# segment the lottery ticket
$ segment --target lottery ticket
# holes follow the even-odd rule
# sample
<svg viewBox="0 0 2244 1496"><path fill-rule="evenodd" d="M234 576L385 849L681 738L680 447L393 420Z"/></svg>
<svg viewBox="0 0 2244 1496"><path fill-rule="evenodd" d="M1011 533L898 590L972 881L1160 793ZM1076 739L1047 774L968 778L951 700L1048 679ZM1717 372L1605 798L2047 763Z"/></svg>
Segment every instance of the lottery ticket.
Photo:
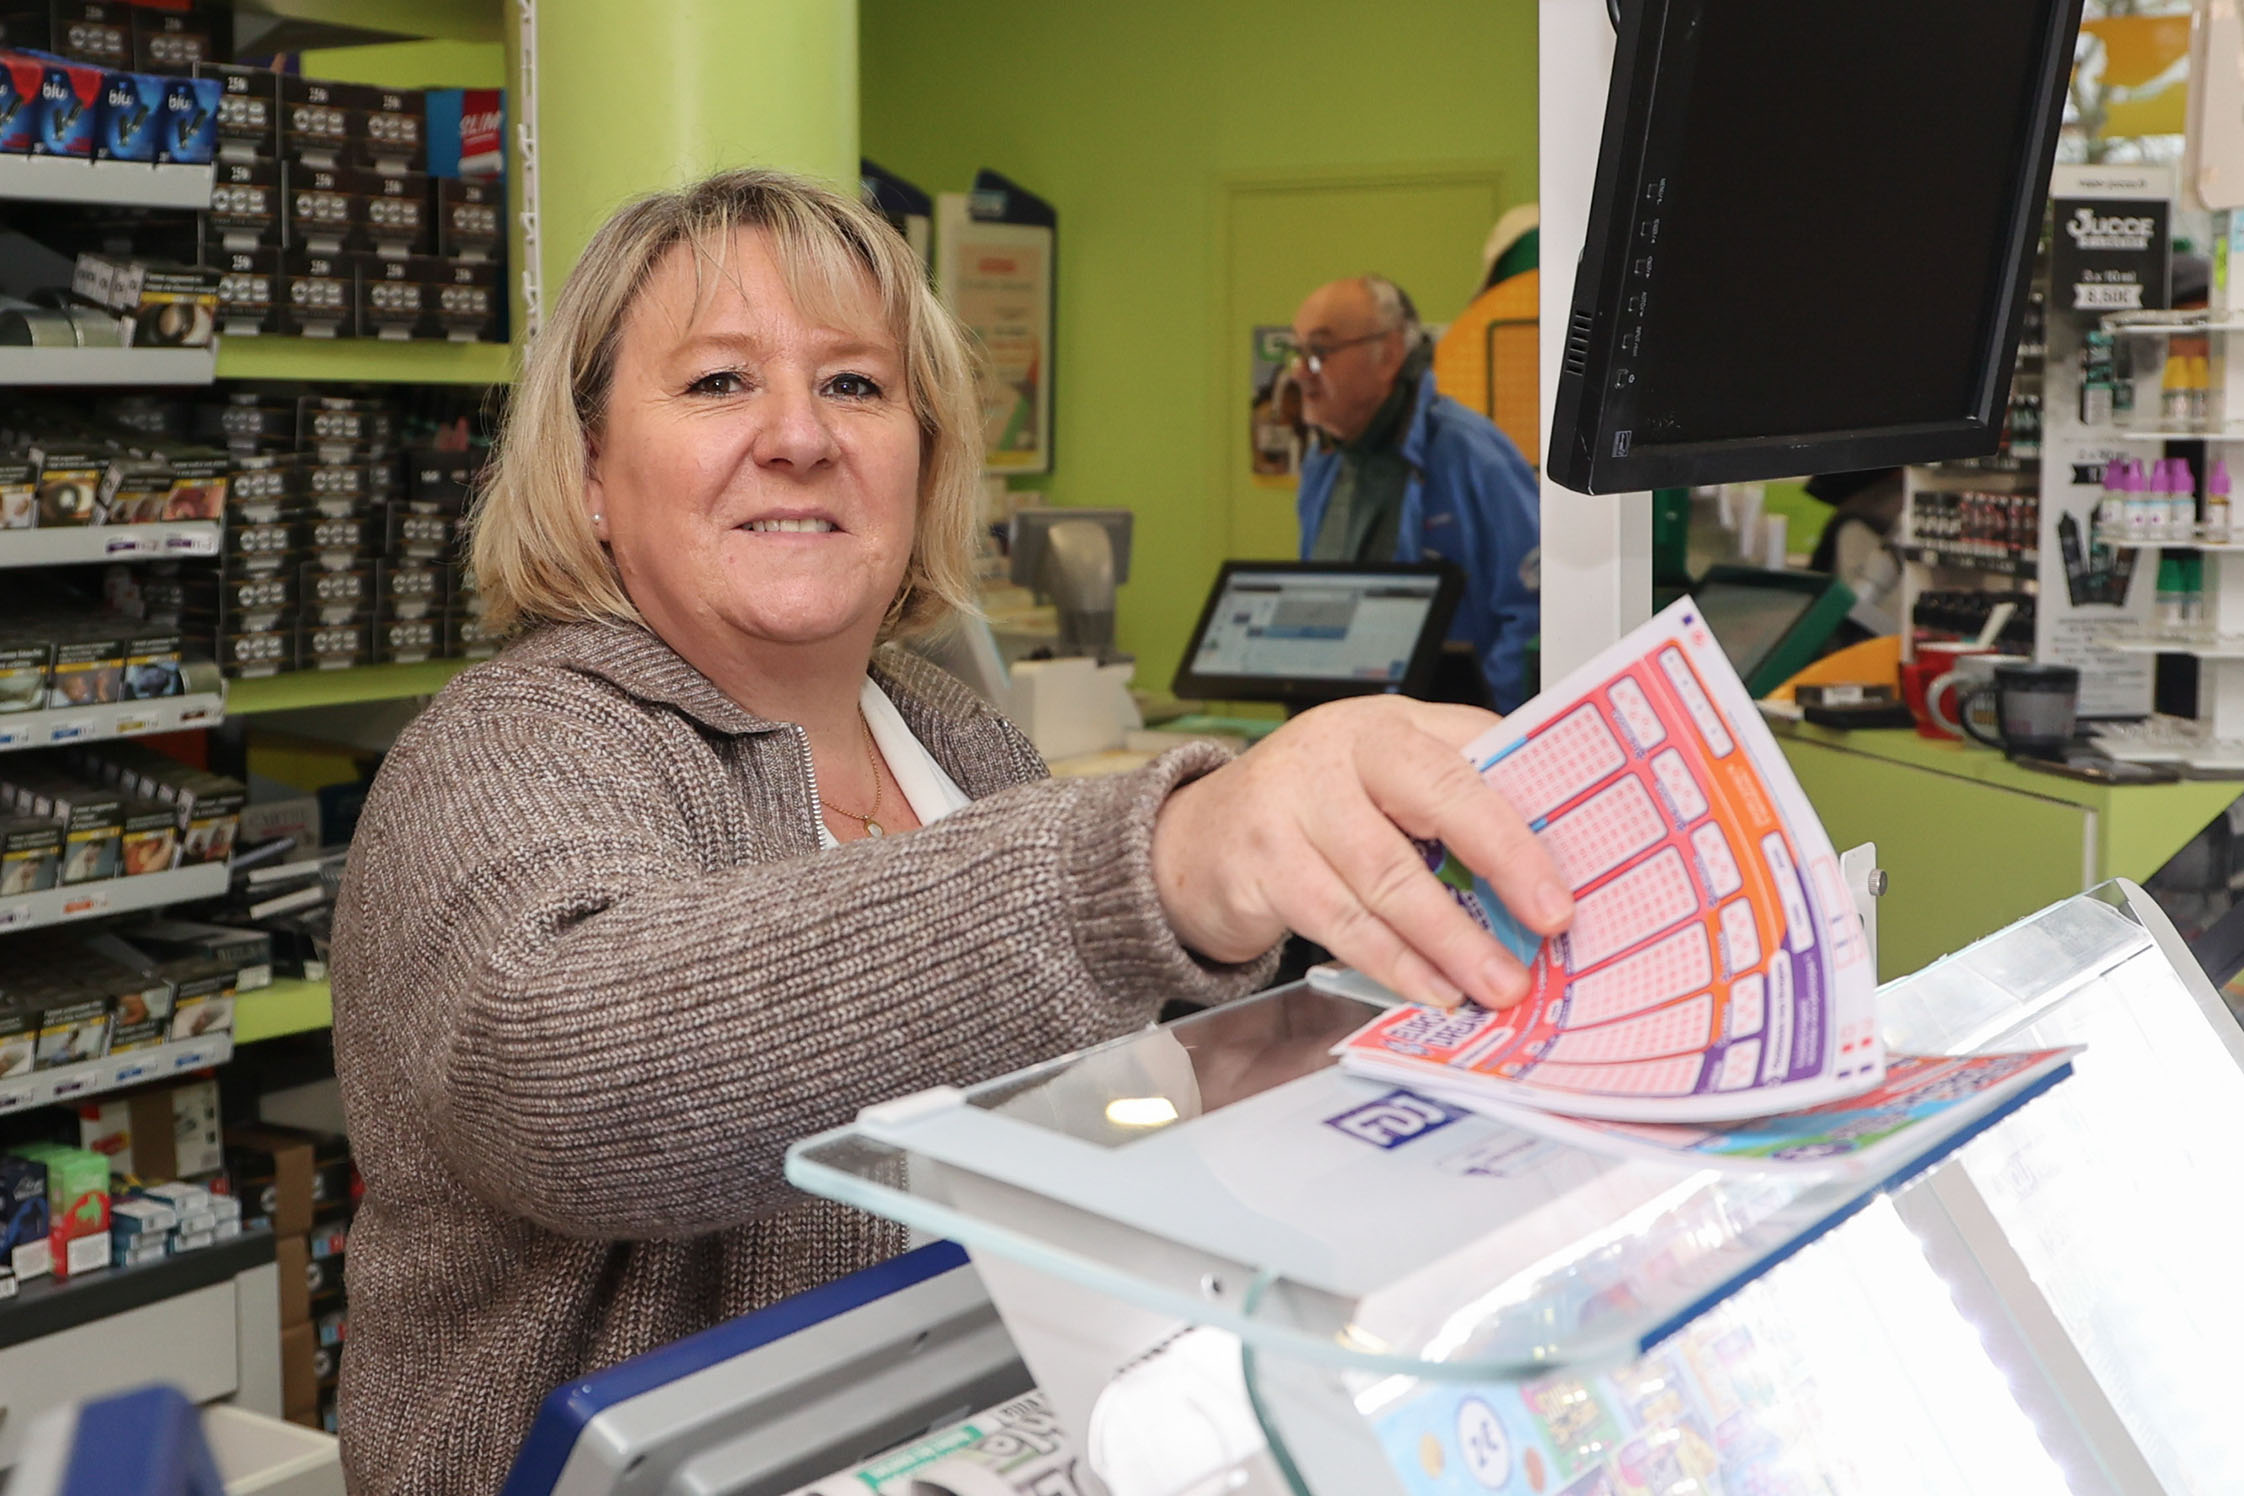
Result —
<svg viewBox="0 0 2244 1496"><path fill-rule="evenodd" d="M998 1407L984 1411L862 1465L793 1492L793 1496L1085 1496L1090 1489L1081 1473L1075 1448L1038 1391L1032 1391Z"/></svg>
<svg viewBox="0 0 2244 1496"><path fill-rule="evenodd" d="M2079 1047L1954 1057L1889 1054L1884 1079L1866 1092L1792 1112L1718 1124L1634 1123L1572 1117L1535 1108L1509 1108L1483 1094L1469 1096L1441 1087L1425 1086L1426 1094L1466 1106L1540 1136L1620 1156L1757 1173L1804 1171L1859 1179L1886 1176L1917 1152L1919 1131L1936 1121L1948 1126L1998 1114L2060 1078Z"/></svg>
<svg viewBox="0 0 2244 1496"><path fill-rule="evenodd" d="M1502 1012L1396 1008L1337 1046L1348 1070L1578 1116L1641 1122L1713 1122L1763 1116L1819 1104L1876 1087L1886 1064L1874 1021L1875 981L1866 940L1830 842L1771 735L1693 602L1685 597L1464 750L1479 772L1526 819L1575 894L1572 927L1547 941L1520 926L1485 882L1433 844L1427 859L1461 903L1528 965L1532 987L1523 1003Z"/></svg>

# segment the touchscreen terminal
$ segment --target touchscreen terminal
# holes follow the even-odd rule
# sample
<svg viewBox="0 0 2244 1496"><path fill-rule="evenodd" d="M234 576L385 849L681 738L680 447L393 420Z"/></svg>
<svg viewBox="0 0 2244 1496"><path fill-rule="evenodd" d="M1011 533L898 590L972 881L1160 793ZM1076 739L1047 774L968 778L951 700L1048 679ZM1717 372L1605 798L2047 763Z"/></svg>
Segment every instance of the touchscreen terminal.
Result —
<svg viewBox="0 0 2244 1496"><path fill-rule="evenodd" d="M1853 604L1853 594L1835 579L1820 573L1769 570L1737 566L1716 566L1689 591L1726 656L1753 697L1764 696L1816 659Z"/></svg>
<svg viewBox="0 0 2244 1496"><path fill-rule="evenodd" d="M1461 589L1460 575L1447 563L1399 564L1233 562L1224 563L1174 682L1174 693L1185 698L1276 701L1304 705L1350 695L1390 692L1423 695L1431 681L1443 637Z"/></svg>

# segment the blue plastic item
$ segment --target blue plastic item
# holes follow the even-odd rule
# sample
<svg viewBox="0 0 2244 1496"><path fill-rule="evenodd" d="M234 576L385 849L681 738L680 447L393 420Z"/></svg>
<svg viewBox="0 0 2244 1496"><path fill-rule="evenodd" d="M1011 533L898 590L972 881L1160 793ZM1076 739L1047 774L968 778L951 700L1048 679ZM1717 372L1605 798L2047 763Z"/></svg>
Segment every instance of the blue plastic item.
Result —
<svg viewBox="0 0 2244 1496"><path fill-rule="evenodd" d="M172 1386L154 1385L57 1411L34 1425L9 1488L11 1496L224 1496L224 1487L202 1434L199 1410ZM45 1441L57 1437L62 1441L59 1460Z"/></svg>
<svg viewBox="0 0 2244 1496"><path fill-rule="evenodd" d="M500 1496L549 1496L585 1428L605 1411L638 1396L965 1265L965 1249L951 1242L937 1242L696 1334L556 1389L543 1402Z"/></svg>

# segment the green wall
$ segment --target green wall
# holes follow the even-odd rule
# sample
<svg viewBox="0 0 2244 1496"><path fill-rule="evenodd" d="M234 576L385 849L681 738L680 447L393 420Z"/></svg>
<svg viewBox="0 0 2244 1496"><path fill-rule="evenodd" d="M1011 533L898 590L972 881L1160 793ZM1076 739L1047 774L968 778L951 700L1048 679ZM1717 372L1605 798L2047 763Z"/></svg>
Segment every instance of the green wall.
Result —
<svg viewBox="0 0 2244 1496"><path fill-rule="evenodd" d="M1015 482L1067 505L1127 505L1139 513L1132 578L1121 599L1121 642L1140 656L1140 685L1165 686L1225 544L1218 497L1243 421L1241 392L1223 386L1221 223L1230 184L1284 173L1413 172L1462 164L1497 163L1507 204L1535 195L1536 11L1534 0L1421 0L1403 12L1349 0L1075 0L860 0L860 104L863 153L932 192L965 190L978 166L998 170L1056 204L1060 217L1054 473Z"/></svg>

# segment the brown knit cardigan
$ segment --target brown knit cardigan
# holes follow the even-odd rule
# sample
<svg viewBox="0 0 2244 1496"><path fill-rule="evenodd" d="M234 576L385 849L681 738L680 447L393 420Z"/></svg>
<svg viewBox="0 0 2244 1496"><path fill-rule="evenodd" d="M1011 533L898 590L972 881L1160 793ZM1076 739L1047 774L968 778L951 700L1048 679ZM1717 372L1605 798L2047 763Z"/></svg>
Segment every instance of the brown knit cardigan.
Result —
<svg viewBox="0 0 2244 1496"><path fill-rule="evenodd" d="M1151 821L1170 788L1221 763L1219 750L1187 747L1127 776L1052 781L1022 735L945 674L891 648L873 671L933 757L975 802L928 829L820 852L808 740L798 726L756 719L641 627L549 625L454 681L399 739L370 794L338 902L333 953L335 1050L354 1151L367 1186L347 1255L352 1330L342 1365L341 1433L349 1485L360 1496L496 1492L541 1398L560 1383L873 1262L901 1248L899 1228L793 1192L781 1177L783 1148L884 1098L990 1076L1140 1026L1168 995L1215 1001L1253 988L1268 965L1210 966L1180 947L1164 922L1149 874Z"/></svg>

